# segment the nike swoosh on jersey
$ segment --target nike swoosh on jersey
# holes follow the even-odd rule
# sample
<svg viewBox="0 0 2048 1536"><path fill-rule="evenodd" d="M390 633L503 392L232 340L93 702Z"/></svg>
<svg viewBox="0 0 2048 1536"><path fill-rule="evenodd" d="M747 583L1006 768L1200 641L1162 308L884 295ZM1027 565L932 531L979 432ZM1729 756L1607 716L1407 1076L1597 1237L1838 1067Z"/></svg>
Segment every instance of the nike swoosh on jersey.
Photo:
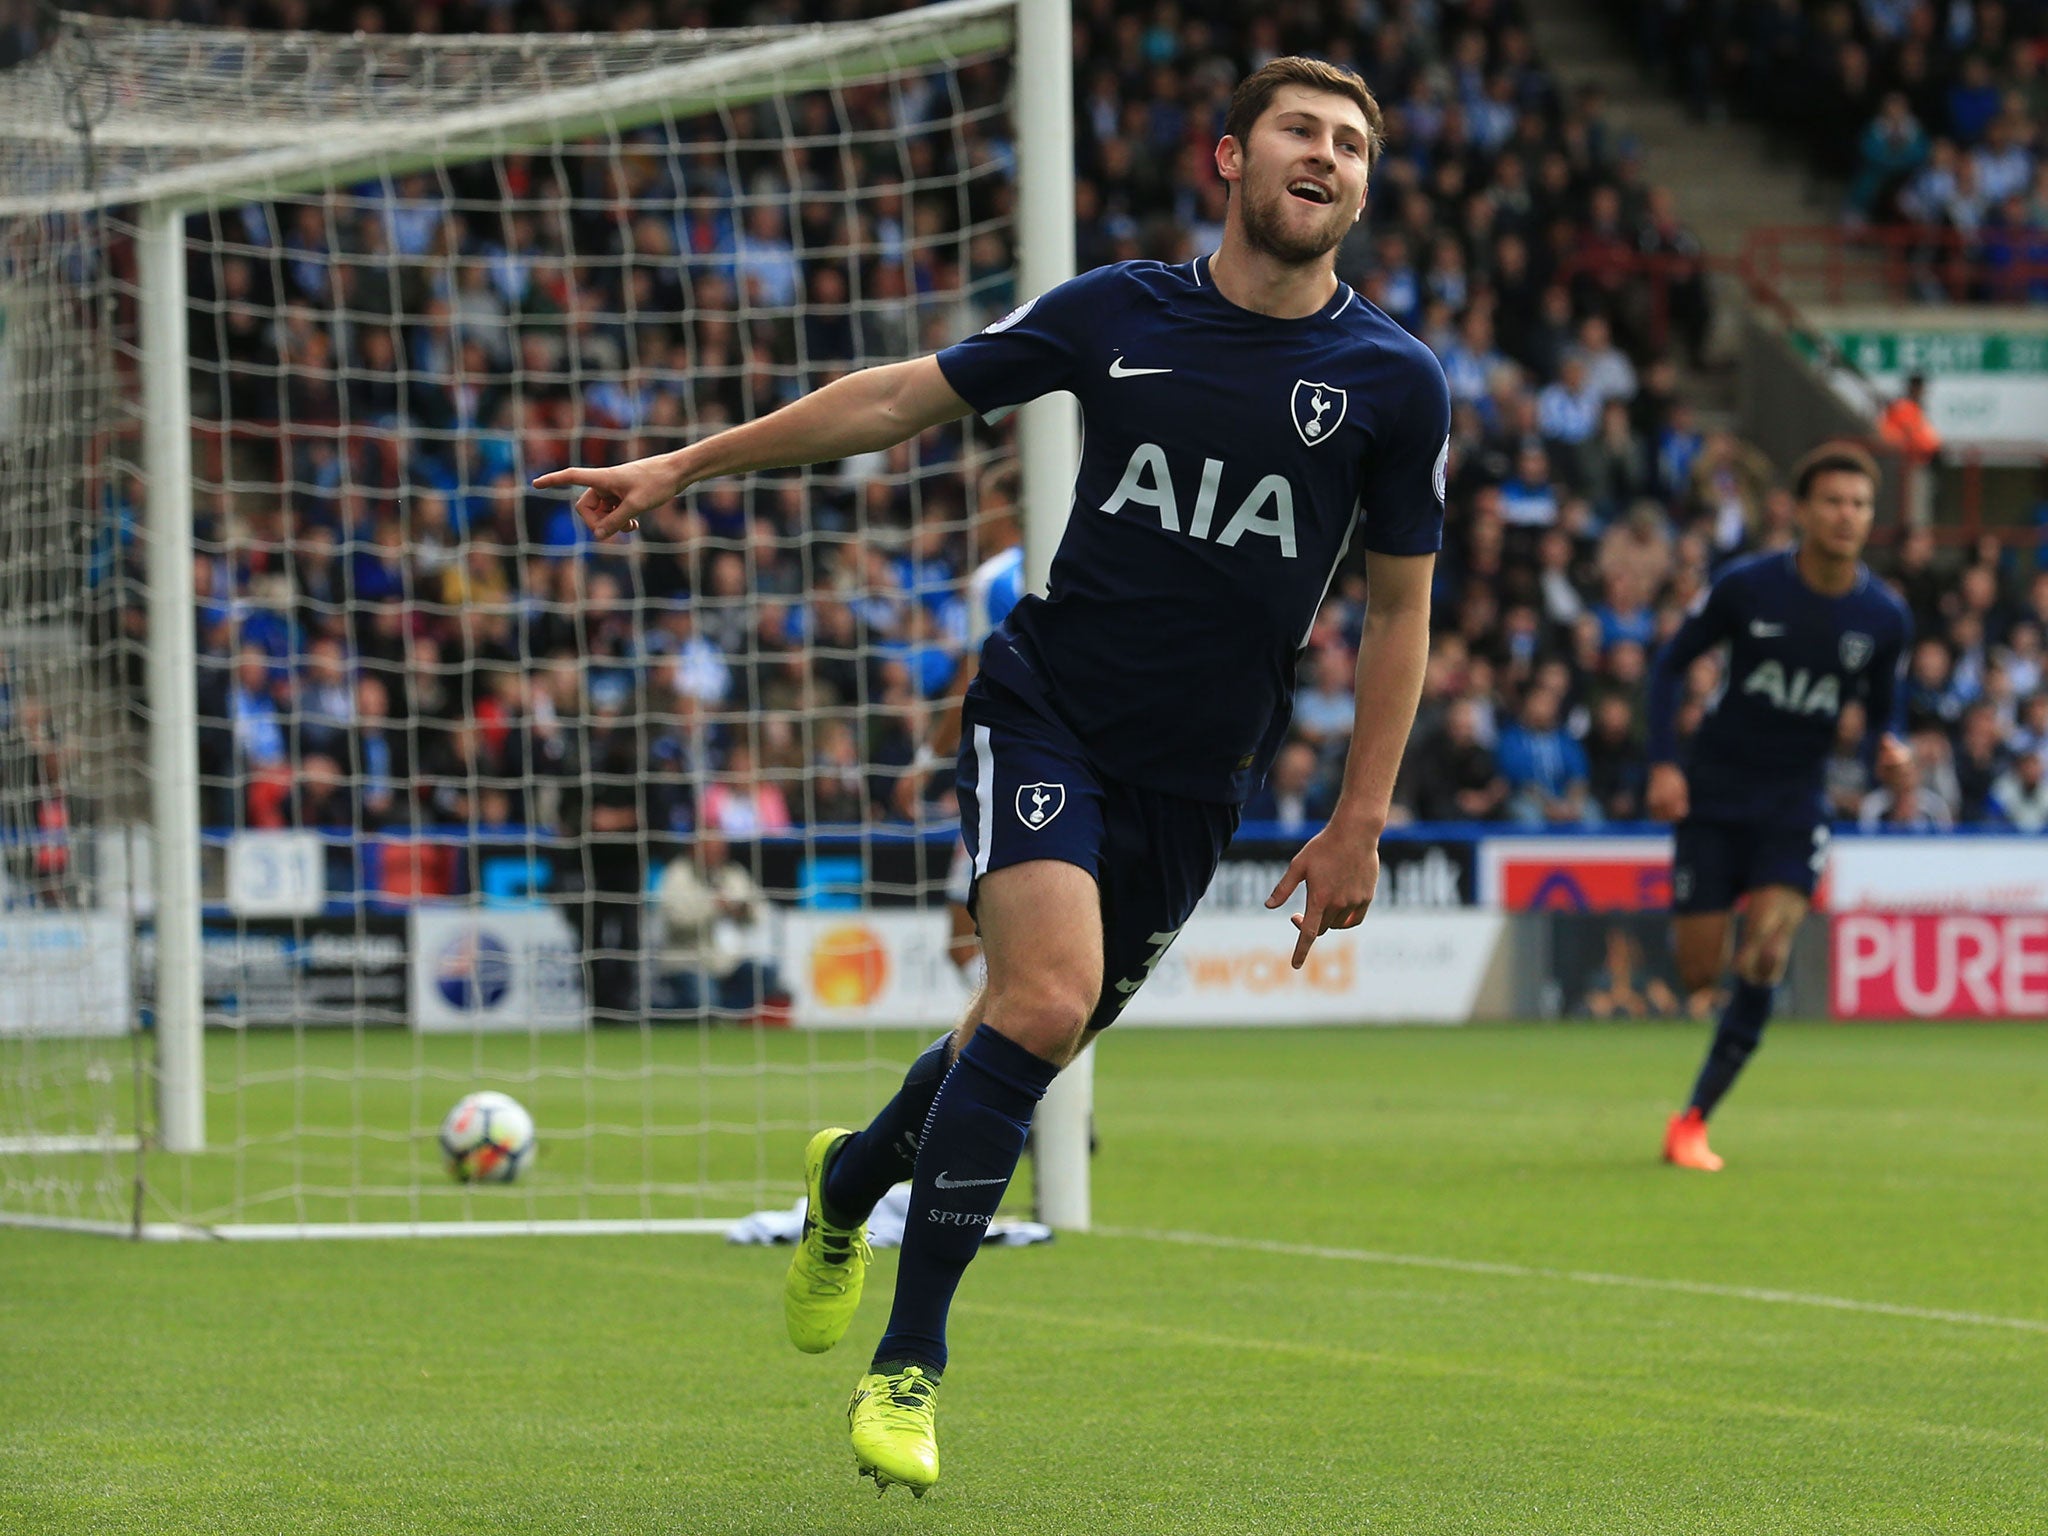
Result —
<svg viewBox="0 0 2048 1536"><path fill-rule="evenodd" d="M1751 635L1756 638L1771 638L1785 634L1785 625L1758 620L1753 620L1749 627Z"/></svg>
<svg viewBox="0 0 2048 1536"><path fill-rule="evenodd" d="M942 1170L935 1178L936 1188L947 1190L1006 1183L1007 1179L1003 1177L959 1180L949 1178L947 1172Z"/></svg>
<svg viewBox="0 0 2048 1536"><path fill-rule="evenodd" d="M1125 366L1120 355L1112 361L1108 371L1111 378L1117 379L1156 374L1164 374L1172 372L1172 368L1155 368L1149 367L1137 368Z"/></svg>

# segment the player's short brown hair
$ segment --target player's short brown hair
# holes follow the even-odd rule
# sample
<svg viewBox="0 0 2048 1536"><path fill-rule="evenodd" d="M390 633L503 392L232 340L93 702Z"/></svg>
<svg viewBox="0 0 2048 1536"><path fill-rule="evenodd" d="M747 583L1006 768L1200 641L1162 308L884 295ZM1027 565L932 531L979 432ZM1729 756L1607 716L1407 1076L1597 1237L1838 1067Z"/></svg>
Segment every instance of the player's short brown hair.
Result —
<svg viewBox="0 0 2048 1536"><path fill-rule="evenodd" d="M1822 475L1832 473L1851 473L1864 476L1870 481L1874 492L1881 483L1881 475L1875 459L1864 447L1852 441L1838 440L1822 444L1803 456L1792 469L1792 489L1798 501L1806 500L1816 479Z"/></svg>
<svg viewBox="0 0 2048 1536"><path fill-rule="evenodd" d="M1385 143L1383 117L1375 96L1359 75L1328 62L1298 55L1275 58L1240 81L1232 95L1225 122L1224 133L1245 146L1251 130L1281 88L1290 85L1342 96L1359 106L1367 126L1366 156L1369 169Z"/></svg>

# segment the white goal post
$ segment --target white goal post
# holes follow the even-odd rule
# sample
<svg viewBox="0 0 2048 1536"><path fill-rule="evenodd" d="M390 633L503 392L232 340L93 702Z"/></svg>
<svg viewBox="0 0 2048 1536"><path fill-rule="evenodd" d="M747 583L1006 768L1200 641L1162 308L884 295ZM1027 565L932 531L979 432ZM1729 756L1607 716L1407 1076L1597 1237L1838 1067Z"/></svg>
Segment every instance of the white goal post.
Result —
<svg viewBox="0 0 2048 1536"><path fill-rule="evenodd" d="M30 983L45 930L60 934L94 1006L0 1008L0 1220L167 1237L719 1229L750 1206L793 1199L799 1127L874 1109L915 1047L893 1035L955 994L950 971L923 969L945 857L943 796L906 788L898 738L930 712L982 525L1013 497L1038 590L1067 514L1079 425L1063 397L907 458L749 482L743 511L689 509L643 562L599 569L478 465L507 443L518 481L543 440L627 445L708 430L842 369L909 355L1073 274L1072 40L1067 0L950 0L871 22L709 33L409 39L242 32L71 16L46 54L0 77L0 470L15 474L38 537L0 539L0 588L50 595L0 680L0 723L43 768L0 787L0 834L9 850L80 849L0 888L0 984ZM653 1019L668 893L612 893L605 861L687 860L717 814L718 848L773 902L722 918L670 1018ZM472 1084L539 1096L543 1151L533 1179L501 1193L449 1186L431 1141L442 1110ZM1084 1057L1048 1095L1035 1136L1038 1211L1055 1228L1087 1228L1092 1059ZM408 783L367 749L370 654L387 642L396 744ZM726 1004L715 969L733 944L762 946L753 1005ZM772 973L839 1019L788 1032ZM45 366L85 358L78 407L54 403ZM658 812L643 778L657 762L681 785ZM853 614L849 639L821 632L820 608ZM460 1017L440 1035L423 1022L422 997ZM405 968L402 1008L372 968ZM250 870L265 859L279 889L252 893ZM515 740L494 772L480 737ZM633 775L598 754L627 740ZM608 1017L598 992L641 1001Z"/></svg>

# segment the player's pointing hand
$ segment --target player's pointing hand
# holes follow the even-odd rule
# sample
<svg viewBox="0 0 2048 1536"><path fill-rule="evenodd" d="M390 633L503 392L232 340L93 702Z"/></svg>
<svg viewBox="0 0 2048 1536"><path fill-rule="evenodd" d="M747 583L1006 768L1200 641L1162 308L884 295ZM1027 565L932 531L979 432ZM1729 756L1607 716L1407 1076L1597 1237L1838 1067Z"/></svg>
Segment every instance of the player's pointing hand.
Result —
<svg viewBox="0 0 2048 1536"><path fill-rule="evenodd" d="M1375 892L1380 864L1377 835L1354 834L1334 822L1315 835L1296 855L1266 903L1269 909L1280 907L1298 887L1306 887L1304 912L1290 917L1299 932L1290 963L1294 969L1301 969L1316 938L1329 931L1356 927L1363 920Z"/></svg>
<svg viewBox="0 0 2048 1536"><path fill-rule="evenodd" d="M597 541L605 542L622 532L637 530L641 518L674 497L681 490L676 473L665 455L638 459L611 468L569 467L538 476L532 483L539 490L575 485L585 487L574 507Z"/></svg>

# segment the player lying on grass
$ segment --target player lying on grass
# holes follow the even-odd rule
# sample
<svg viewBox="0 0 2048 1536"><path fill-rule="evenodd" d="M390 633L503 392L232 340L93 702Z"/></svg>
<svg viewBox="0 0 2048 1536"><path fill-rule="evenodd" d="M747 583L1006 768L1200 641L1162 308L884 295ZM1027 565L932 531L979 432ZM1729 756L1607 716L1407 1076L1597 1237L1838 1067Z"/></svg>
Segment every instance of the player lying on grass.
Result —
<svg viewBox="0 0 2048 1536"><path fill-rule="evenodd" d="M1826 852L1824 770L1843 702L1862 698L1871 721L1886 733L1877 749L1877 770L1886 777L1904 767L1909 754L1896 733L1904 698L1898 674L1910 637L1910 618L1903 605L1860 561L1874 518L1877 469L1869 455L1853 444L1827 444L1807 456L1793 471L1799 542L1795 549L1742 560L1725 571L1654 663L1649 693L1650 812L1676 824L1672 884L1675 947L1681 983L1689 994L1713 987L1728 966L1733 906L1748 896L1730 992L1687 1107L1668 1122L1663 1157L1680 1167L1717 1172L1723 1161L1709 1148L1705 1123L1757 1047ZM1698 656L1727 644L1726 686L1692 739L1687 763L1679 763L1673 723L1686 672Z"/></svg>
<svg viewBox="0 0 2048 1536"><path fill-rule="evenodd" d="M1357 671L1357 724L1334 817L1294 858L1268 905L1306 887L1293 958L1298 967L1319 934L1361 921L1377 885L1378 841L1424 674L1431 570L1440 541L1450 405L1431 352L1334 276L1335 249L1360 215L1381 126L1377 105L1358 77L1309 59L1279 58L1239 84L1215 161L1231 192L1221 248L1182 266L1130 261L1075 277L937 356L855 373L777 412L668 455L608 469L566 468L535 483L587 486L576 506L600 539L613 536L702 479L874 451L972 411L989 420L1042 394L1072 392L1085 413L1085 446L1047 597L1025 596L987 641L964 703L957 789L988 976L964 1023L914 1062L898 1095L864 1131L821 1130L805 1153L810 1214L784 1290L787 1327L799 1349L829 1350L851 1322L868 1261L865 1216L893 1183L913 1181L892 1315L848 1411L860 1471L922 1494L939 1476L934 1409L951 1298L1010 1182L1035 1108L1052 1079L1135 995L1193 909L1286 731L1298 656L1338 565L1355 539L1364 549L1371 600Z"/></svg>

